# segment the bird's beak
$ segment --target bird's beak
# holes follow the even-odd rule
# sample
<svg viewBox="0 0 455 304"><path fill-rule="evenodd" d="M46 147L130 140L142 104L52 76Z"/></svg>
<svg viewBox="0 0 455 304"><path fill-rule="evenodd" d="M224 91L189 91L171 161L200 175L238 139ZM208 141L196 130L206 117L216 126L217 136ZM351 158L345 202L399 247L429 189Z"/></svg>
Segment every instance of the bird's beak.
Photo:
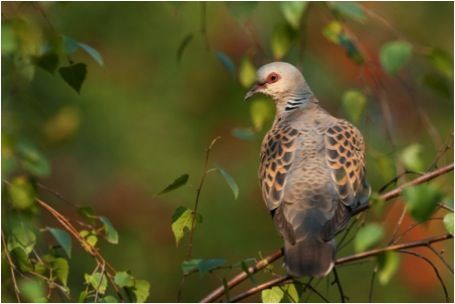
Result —
<svg viewBox="0 0 455 304"><path fill-rule="evenodd" d="M257 93L258 93L258 89L261 87L257 84L255 84L246 94L244 98L244 101L246 101Z"/></svg>

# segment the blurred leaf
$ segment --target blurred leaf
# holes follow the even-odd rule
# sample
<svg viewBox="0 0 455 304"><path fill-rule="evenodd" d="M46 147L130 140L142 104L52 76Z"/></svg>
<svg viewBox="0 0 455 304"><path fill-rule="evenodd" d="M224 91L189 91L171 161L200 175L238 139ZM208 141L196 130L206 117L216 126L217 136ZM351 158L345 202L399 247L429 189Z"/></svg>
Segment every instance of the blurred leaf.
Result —
<svg viewBox="0 0 455 304"><path fill-rule="evenodd" d="M104 297L103 297L100 302L103 303L118 303L118 299L113 296L109 295L108 295Z"/></svg>
<svg viewBox="0 0 455 304"><path fill-rule="evenodd" d="M189 176L188 174L184 174L182 175L176 179L169 185L163 190L156 195L159 195L164 194L179 188L187 183Z"/></svg>
<svg viewBox="0 0 455 304"><path fill-rule="evenodd" d="M449 82L443 77L438 75L432 74L427 74L423 77L422 81L424 85L425 85L436 93L445 98L450 99L452 95L450 85L449 87Z"/></svg>
<svg viewBox="0 0 455 304"><path fill-rule="evenodd" d="M248 141L253 140L257 138L257 134L251 129L249 128L236 128L231 131L232 136L233 136L242 140L246 140Z"/></svg>
<svg viewBox="0 0 455 304"><path fill-rule="evenodd" d="M148 281L142 280L136 280L135 283L135 285L133 289L133 293L135 294L137 304L138 303L144 303L147 299L149 296L150 287L150 283Z"/></svg>
<svg viewBox="0 0 455 304"><path fill-rule="evenodd" d="M247 275L250 281L255 284L256 283L256 279L255 281L253 274L249 272L247 263L244 261L242 261L240 262L241 268Z"/></svg>
<svg viewBox="0 0 455 304"><path fill-rule="evenodd" d="M7 249L10 251L18 247L24 250L27 255L31 253L36 243L36 236L34 232L23 223L18 223L12 230L11 234L9 235L7 245Z"/></svg>
<svg viewBox="0 0 455 304"><path fill-rule="evenodd" d="M36 195L35 191L33 187L26 177L22 176L18 176L13 179L11 183L7 184L8 194L11 201L12 207L19 210L23 210L28 208L34 204Z"/></svg>
<svg viewBox="0 0 455 304"><path fill-rule="evenodd" d="M186 275L187 275L193 272L198 272L201 277L211 271L221 267L225 265L226 261L225 259L193 259L189 261L183 261L182 264L182 272Z"/></svg>
<svg viewBox="0 0 455 304"><path fill-rule="evenodd" d="M101 216L99 218L103 224L103 225L106 235L105 237L108 242L114 244L118 244L118 233L116 229L114 227L111 222L107 217Z"/></svg>
<svg viewBox="0 0 455 304"><path fill-rule="evenodd" d="M51 52L48 52L34 59L36 65L48 72L52 74L55 72L59 65L59 55Z"/></svg>
<svg viewBox="0 0 455 304"><path fill-rule="evenodd" d="M384 181L388 182L393 178L396 176L396 171L395 164L392 157L381 153L376 152L371 154L374 160L374 164L377 168L377 172L381 175Z"/></svg>
<svg viewBox="0 0 455 304"><path fill-rule="evenodd" d="M339 13L344 16L357 21L362 22L366 20L366 16L365 14L362 6L356 2L350 1L345 1L339 2L335 1L331 1L330 3L329 1L330 6L334 9Z"/></svg>
<svg viewBox="0 0 455 304"><path fill-rule="evenodd" d="M424 222L429 219L437 206L437 204L443 197L442 192L433 184L423 184L419 185L410 187L404 189L403 193L406 203L409 212L414 219L419 222Z"/></svg>
<svg viewBox="0 0 455 304"><path fill-rule="evenodd" d="M350 120L355 123L359 122L362 115L366 106L366 99L365 95L361 92L356 90L350 90L345 92L342 98L342 103L344 110L348 115Z"/></svg>
<svg viewBox="0 0 455 304"><path fill-rule="evenodd" d="M93 223L94 219L96 218L94 210L91 206L83 206L78 208L78 213L81 217L90 222Z"/></svg>
<svg viewBox="0 0 455 304"><path fill-rule="evenodd" d="M176 240L176 245L178 246L180 241L183 237L186 230L190 231L192 228L194 214L193 210L189 209L185 207L178 207L175 211L172 217L172 223L171 228L173 232L174 236ZM196 224L202 222L202 216L198 213L195 219L195 228Z"/></svg>
<svg viewBox="0 0 455 304"><path fill-rule="evenodd" d="M280 2L280 7L283 14L288 23L295 29L298 30L300 25L300 21L303 14L308 4L308 2L304 1L286 1L284 2Z"/></svg>
<svg viewBox="0 0 455 304"><path fill-rule="evenodd" d="M292 46L297 37L297 33L289 24L285 23L286 24L279 24L275 26L272 33L271 44L274 57L275 60L279 60L283 58Z"/></svg>
<svg viewBox="0 0 455 304"><path fill-rule="evenodd" d="M87 68L86 64L82 63L77 63L66 67L63 67L59 68L59 72L61 76L67 84L71 86L76 92L80 93L81 87L86 77L87 73Z"/></svg>
<svg viewBox="0 0 455 304"><path fill-rule="evenodd" d="M300 285L294 284L295 283L290 283L283 286L282 287L282 288L284 292L284 298L282 302L291 303L299 303L302 292Z"/></svg>
<svg viewBox="0 0 455 304"><path fill-rule="evenodd" d="M56 258L51 264L55 277L57 277L63 285L63 286L67 286L67 282L69 273L69 265L67 260L63 258Z"/></svg>
<svg viewBox="0 0 455 304"><path fill-rule="evenodd" d="M323 29L322 32L325 37L330 41L336 44L340 44L340 37L343 33L343 29L342 24L336 21L332 21L326 25Z"/></svg>
<svg viewBox="0 0 455 304"><path fill-rule="evenodd" d="M346 35L344 34L340 36L340 45L344 47L349 58L351 58L355 63L359 64L363 64L364 60L362 55L356 45L351 38L350 38Z"/></svg>
<svg viewBox="0 0 455 304"><path fill-rule="evenodd" d="M134 277L127 272L126 271L116 272L114 279L115 283L120 287L133 287L135 282Z"/></svg>
<svg viewBox="0 0 455 304"><path fill-rule="evenodd" d="M92 274L85 274L84 277L86 284L89 284L96 291L101 294L104 294L106 291L108 283L107 279L105 275L99 272L96 272Z"/></svg>
<svg viewBox="0 0 455 304"><path fill-rule="evenodd" d="M454 215L453 213L449 213L444 216L443 221L445 227L448 232L452 234L454 233Z"/></svg>
<svg viewBox="0 0 455 304"><path fill-rule="evenodd" d="M194 36L192 33L191 33L184 37L184 38L180 44L177 51L177 62L180 63L184 52L189 44L193 40Z"/></svg>
<svg viewBox="0 0 455 304"><path fill-rule="evenodd" d="M26 301L36 303L43 302L47 302L47 298L44 296L46 295L45 290L45 285L43 280L35 278L26 278L28 279L23 279L18 282L20 292L22 296L23 297L24 297Z"/></svg>
<svg viewBox="0 0 455 304"><path fill-rule="evenodd" d="M235 201L238 197L239 193L239 189L237 184L232 176L228 174L225 170L220 167L217 167L218 170L224 178L231 189L233 193Z"/></svg>
<svg viewBox="0 0 455 304"><path fill-rule="evenodd" d="M3 56L7 56L13 53L17 50L18 46L18 42L13 28L9 25L2 22L1 31L1 55Z"/></svg>
<svg viewBox="0 0 455 304"><path fill-rule="evenodd" d="M397 271L399 267L399 263L400 261L398 253L391 251L389 251L378 255L378 262L379 266L378 271L378 277L379 281L382 285L386 285Z"/></svg>
<svg viewBox="0 0 455 304"><path fill-rule="evenodd" d="M28 256L22 247L17 247L12 250L10 254L14 264L23 272L27 272L33 270L33 265L32 265Z"/></svg>
<svg viewBox="0 0 455 304"><path fill-rule="evenodd" d="M400 159L401 161L407 169L417 172L421 172L425 169L425 165L422 159L423 147L421 144L411 144L402 150L400 154Z"/></svg>
<svg viewBox="0 0 455 304"><path fill-rule="evenodd" d="M256 131L262 130L265 124L270 121L273 120L274 116L273 104L268 100L264 98L259 97L254 99L251 103L250 109L250 113L253 125Z"/></svg>
<svg viewBox="0 0 455 304"><path fill-rule="evenodd" d="M215 54L217 58L222 64L229 73L231 76L231 77L235 79L236 75L236 67L234 63L230 57L224 53L219 51L216 51Z"/></svg>
<svg viewBox="0 0 455 304"><path fill-rule="evenodd" d="M408 62L411 57L412 53L412 46L408 43L404 41L398 41L392 41L387 43L383 45L380 51L380 61L384 69L391 75L395 74Z"/></svg>
<svg viewBox="0 0 455 304"><path fill-rule="evenodd" d="M87 290L83 290L79 295L78 302L81 303L85 303L86 300L88 296L88 292Z"/></svg>
<svg viewBox="0 0 455 304"><path fill-rule="evenodd" d="M229 2L225 2L230 13L240 24L242 24L248 19L255 8L257 6L258 2L248 1L227 1Z"/></svg>
<svg viewBox="0 0 455 304"><path fill-rule="evenodd" d="M90 234L92 235L90 235L86 237L86 241L91 247L95 247L98 241L98 239L96 235Z"/></svg>
<svg viewBox="0 0 455 304"><path fill-rule="evenodd" d="M241 84L242 85L247 88L248 88L255 82L256 78L256 69L249 58L246 55L242 60L242 61L239 68L239 80Z"/></svg>
<svg viewBox="0 0 455 304"><path fill-rule="evenodd" d="M72 246L71 236L65 231L60 229L47 227L49 228L47 228L63 249L69 258L71 258L71 254Z"/></svg>
<svg viewBox="0 0 455 304"><path fill-rule="evenodd" d="M371 248L378 243L382 239L384 235L384 231L382 227L375 223L370 223L359 229L355 237L354 242L354 247L356 252L361 252Z"/></svg>
<svg viewBox="0 0 455 304"><path fill-rule="evenodd" d="M78 130L80 123L80 115L79 111L76 107L72 106L63 106L57 113L57 114L44 124L43 128L43 132L47 139L51 142L59 142L69 138Z"/></svg>
<svg viewBox="0 0 455 304"><path fill-rule="evenodd" d="M95 49L87 44L78 42L79 47L83 50L96 62L101 66L105 65L104 64L103 59L100 53Z"/></svg>
<svg viewBox="0 0 455 304"><path fill-rule="evenodd" d="M21 162L25 170L26 170L33 175L40 177L45 177L49 175L51 170L48 162L46 158L38 151L36 147L22 140L17 146L18 152L21 159Z"/></svg>
<svg viewBox="0 0 455 304"><path fill-rule="evenodd" d="M62 35L63 42L64 46L65 53L69 55L73 55L78 49L79 47L79 43L74 39L70 37Z"/></svg>
<svg viewBox="0 0 455 304"><path fill-rule="evenodd" d="M454 63L452 55L445 51L441 49L437 48L433 48L427 55L427 58L433 66L435 68L440 71L443 75L450 79L454 78L453 77L453 67Z"/></svg>
<svg viewBox="0 0 455 304"><path fill-rule="evenodd" d="M377 192L372 192L369 199L371 202L371 208L373 211L377 216L381 216L384 210L384 208L386 204L385 200L383 200Z"/></svg>
<svg viewBox="0 0 455 304"><path fill-rule="evenodd" d="M262 291L261 296L262 302L265 303L280 303L284 296L284 292L283 291L280 287L276 286L270 289L266 289Z"/></svg>

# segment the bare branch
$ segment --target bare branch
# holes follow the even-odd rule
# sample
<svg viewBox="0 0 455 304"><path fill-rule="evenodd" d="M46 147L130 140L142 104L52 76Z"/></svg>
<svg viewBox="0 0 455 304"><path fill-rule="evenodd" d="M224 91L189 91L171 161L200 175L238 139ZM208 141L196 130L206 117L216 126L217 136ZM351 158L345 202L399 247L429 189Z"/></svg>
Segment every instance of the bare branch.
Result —
<svg viewBox="0 0 455 304"><path fill-rule="evenodd" d="M3 245L3 247L8 263L10 267L11 277L12 279L14 292L18 303L21 303L20 295L20 291L18 287L15 275L15 270L16 268L9 254L6 241L2 229L1 233L1 237Z"/></svg>
<svg viewBox="0 0 455 304"><path fill-rule="evenodd" d="M336 267L333 267L333 271L335 280L334 283L336 283L337 286L339 291L341 303L345 303L345 301L347 298L344 293L341 283L341 282L338 276L336 269Z"/></svg>

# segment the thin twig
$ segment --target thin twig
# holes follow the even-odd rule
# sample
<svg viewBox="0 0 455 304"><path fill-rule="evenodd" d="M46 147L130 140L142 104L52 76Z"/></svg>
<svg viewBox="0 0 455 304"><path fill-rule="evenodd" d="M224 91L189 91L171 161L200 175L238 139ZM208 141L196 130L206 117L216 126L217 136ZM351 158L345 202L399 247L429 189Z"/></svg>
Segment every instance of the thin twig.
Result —
<svg viewBox="0 0 455 304"><path fill-rule="evenodd" d="M439 205L438 206L441 208L451 212L454 212L454 209L451 207L450 207L447 205L441 202L437 204Z"/></svg>
<svg viewBox="0 0 455 304"><path fill-rule="evenodd" d="M16 268L9 254L6 241L4 235L3 230L1 230L1 235L3 246L3 247L8 263L10 267L11 276L14 288L14 292L18 303L21 303L20 295L20 291L18 287L15 275L15 270Z"/></svg>
<svg viewBox="0 0 455 304"><path fill-rule="evenodd" d="M378 193L383 193L390 185L395 184L397 183L400 178L408 174L419 174L418 172L410 171L411 170L407 170L403 172L396 176L388 182L381 187L378 191Z"/></svg>
<svg viewBox="0 0 455 304"><path fill-rule="evenodd" d="M436 170L424 174L380 196L380 199L386 201L391 200L399 196L403 190L408 187L424 183L449 172L453 170L454 164L452 163ZM252 274L266 267L268 264L273 262L282 257L283 253L282 249L274 252L264 259L260 261L253 267L249 267L249 273ZM224 286L219 286L202 299L201 302L214 302L224 294ZM241 272L228 282L228 288L232 289L248 278L248 276L245 272ZM344 260L349 261L362 259L363 257L358 258L354 255L337 260L337 264L345 264ZM452 235L444 235L442 240L451 239ZM357 212L360 212L369 208L371 204L371 201L367 206ZM368 255L371 251L370 252L362 253ZM377 249L381 253L381 249Z"/></svg>
<svg viewBox="0 0 455 304"><path fill-rule="evenodd" d="M368 302L371 303L372 301L373 296L374 284L378 269L377 265L373 270L370 282L370 286L368 296Z"/></svg>
<svg viewBox="0 0 455 304"><path fill-rule="evenodd" d="M427 248L428 248L436 255L449 270L453 275L454 271L452 267L449 264L444 258L441 253L437 251L434 247L429 244L428 243Z"/></svg>
<svg viewBox="0 0 455 304"><path fill-rule="evenodd" d="M292 279L292 277L288 275L287 276L283 276L269 281L265 283L258 285L244 292L243 292L236 296L231 299L231 302L237 302L261 291L280 284L284 282Z"/></svg>
<svg viewBox="0 0 455 304"><path fill-rule="evenodd" d="M439 281L444 292L446 301L447 303L451 303L452 302L448 293L447 289L437 268L433 263L433 262L426 257L416 252L407 250L400 250L399 252L408 254L413 255L423 260L429 264L432 268Z"/></svg>
<svg viewBox="0 0 455 304"><path fill-rule="evenodd" d="M336 283L340 295L340 299L342 303L345 303L345 301L347 298L344 293L343 289L341 285L341 283L336 270L336 267L333 267L333 272L335 280L334 283Z"/></svg>

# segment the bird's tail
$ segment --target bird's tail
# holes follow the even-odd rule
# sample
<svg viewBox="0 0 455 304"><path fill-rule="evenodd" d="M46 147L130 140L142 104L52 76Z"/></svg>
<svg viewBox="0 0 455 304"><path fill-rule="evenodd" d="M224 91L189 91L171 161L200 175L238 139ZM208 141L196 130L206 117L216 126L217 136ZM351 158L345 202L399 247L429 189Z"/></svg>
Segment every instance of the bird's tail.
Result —
<svg viewBox="0 0 455 304"><path fill-rule="evenodd" d="M289 275L296 277L304 276L317 277L321 277L327 275L331 270L334 264L334 256L335 250L334 241L326 242L309 237L305 239L297 242L293 245L288 242L285 242L285 247L284 251L286 267Z"/></svg>

